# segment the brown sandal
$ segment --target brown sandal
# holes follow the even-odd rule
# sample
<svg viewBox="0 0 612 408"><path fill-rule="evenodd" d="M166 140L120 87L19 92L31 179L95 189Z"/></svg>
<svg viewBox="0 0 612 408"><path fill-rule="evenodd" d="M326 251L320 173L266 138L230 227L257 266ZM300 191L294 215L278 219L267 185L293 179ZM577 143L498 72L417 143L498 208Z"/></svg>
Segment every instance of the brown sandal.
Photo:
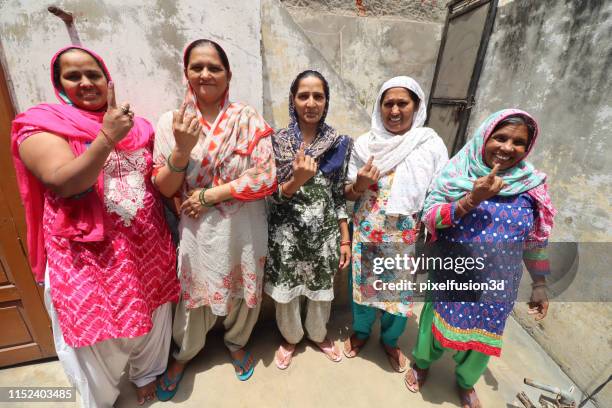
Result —
<svg viewBox="0 0 612 408"><path fill-rule="evenodd" d="M394 371L401 373L405 371L408 367L408 360L399 347L392 348L387 346L383 345L383 349L384 349L387 356L389 362ZM395 351L398 354L394 354Z"/></svg>
<svg viewBox="0 0 612 408"><path fill-rule="evenodd" d="M414 363L407 372L404 377L404 381L406 386L408 390L414 393L418 393L425 383L427 378L428 373L428 369L422 369L418 368Z"/></svg>
<svg viewBox="0 0 612 408"><path fill-rule="evenodd" d="M367 340L361 340L357 339L355 333L345 340L343 350L344 355L348 358L352 358L356 357L359 353L362 347L366 344ZM359 345L353 344L357 342L362 342Z"/></svg>
<svg viewBox="0 0 612 408"><path fill-rule="evenodd" d="M462 408L482 408L482 405L480 401L474 388L464 389L458 386L458 390Z"/></svg>

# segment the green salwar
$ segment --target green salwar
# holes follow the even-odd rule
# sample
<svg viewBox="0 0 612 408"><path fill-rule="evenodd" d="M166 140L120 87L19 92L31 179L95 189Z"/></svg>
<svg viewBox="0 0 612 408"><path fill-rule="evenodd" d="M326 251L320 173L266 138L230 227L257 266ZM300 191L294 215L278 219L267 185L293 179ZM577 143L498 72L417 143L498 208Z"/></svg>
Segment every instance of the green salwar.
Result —
<svg viewBox="0 0 612 408"><path fill-rule="evenodd" d="M397 347L398 339L403 333L407 324L407 317L398 315L381 310L377 308L356 303L351 298L351 305L353 321L353 331L358 339L365 340L370 337L373 325L376 319L377 313L379 310L381 313L380 323L381 329L380 341L384 344L393 348ZM349 273L349 293L352 293L352 275Z"/></svg>
<svg viewBox="0 0 612 408"><path fill-rule="evenodd" d="M413 353L417 367L421 369L429 369L430 365L441 357L446 350L451 350L453 349L443 347L435 337L432 331L432 327L434 315L433 302L426 302L423 309L420 317L418 337ZM464 389L469 389L473 387L486 369L490 358L490 356L474 350L460 351L453 350L455 352L453 359L456 364L455 374L458 385Z"/></svg>

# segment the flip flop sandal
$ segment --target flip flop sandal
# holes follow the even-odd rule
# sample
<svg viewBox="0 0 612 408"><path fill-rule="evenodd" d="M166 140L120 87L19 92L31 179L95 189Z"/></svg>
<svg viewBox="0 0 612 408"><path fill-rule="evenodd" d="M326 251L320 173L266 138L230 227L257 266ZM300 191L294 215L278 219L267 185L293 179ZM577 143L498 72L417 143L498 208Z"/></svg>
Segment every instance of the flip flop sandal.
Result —
<svg viewBox="0 0 612 408"><path fill-rule="evenodd" d="M232 359L232 364L236 367L243 371L240 375L237 371L236 374L237 378L241 381L245 381L249 379L252 375L254 371L255 362L253 361L249 369L245 371L245 366L251 355L250 351L246 353L242 361Z"/></svg>
<svg viewBox="0 0 612 408"><path fill-rule="evenodd" d="M320 343L313 342L317 346L319 350L325 354L327 358L333 362L340 362L342 359L341 354L337 355L337 357L333 357L333 352L335 351L339 351L335 346L335 345L331 340L327 339L324 342ZM321 344L325 342L329 342L325 345Z"/></svg>
<svg viewBox="0 0 612 408"><path fill-rule="evenodd" d="M397 351L398 360L396 360L394 355L384 346L383 346L389 362L394 371L401 373L405 371L408 367L408 361L406 357L398 347L395 348Z"/></svg>
<svg viewBox="0 0 612 408"><path fill-rule="evenodd" d="M364 347L367 341L368 340L364 340L363 342L364 343L359 346L353 346L351 338L352 339L353 337L357 338L353 335L352 335L344 342L343 353L347 358L352 358L356 357L359 353L362 347Z"/></svg>
<svg viewBox="0 0 612 408"><path fill-rule="evenodd" d="M184 374L184 370L180 372L177 376L172 379L168 376L168 372L167 370L162 374L161 380L166 388L165 391L161 386L159 382L156 385L156 395L159 401L169 401L174 397L178 390L180 382L182 379ZM176 385L172 391L168 389L171 385Z"/></svg>
<svg viewBox="0 0 612 408"><path fill-rule="evenodd" d="M461 402L463 408L467 407L468 408L482 408L480 401L474 388L469 389L469 390L458 387L459 391L459 395Z"/></svg>
<svg viewBox="0 0 612 408"><path fill-rule="evenodd" d="M427 378L428 370L424 370L416 368L417 367L413 365L404 377L404 382L409 391L414 393L418 393L425 383ZM408 375L411 374L415 382L410 383L408 380Z"/></svg>
<svg viewBox="0 0 612 408"><path fill-rule="evenodd" d="M275 356L275 363L278 368L282 370L288 368L292 360L293 353L295 352L295 345L293 349L294 350L289 350L282 346L276 351ZM281 363L281 362L278 357L280 353L281 359L287 361L285 364Z"/></svg>

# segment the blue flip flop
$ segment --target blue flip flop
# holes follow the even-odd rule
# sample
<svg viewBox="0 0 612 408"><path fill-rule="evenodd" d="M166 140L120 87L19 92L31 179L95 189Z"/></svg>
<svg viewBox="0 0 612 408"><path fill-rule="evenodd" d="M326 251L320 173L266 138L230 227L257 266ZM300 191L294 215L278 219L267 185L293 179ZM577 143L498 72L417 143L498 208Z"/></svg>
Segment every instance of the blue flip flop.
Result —
<svg viewBox="0 0 612 408"><path fill-rule="evenodd" d="M165 391L158 382L156 386L156 395L159 401L168 401L172 399L175 395L177 393L179 384L182 379L184 374L184 370L173 379L170 379L168 375L168 371L164 372L161 378L161 380L166 388ZM169 386L173 385L174 383L176 387L172 390L168 390Z"/></svg>
<svg viewBox="0 0 612 408"><path fill-rule="evenodd" d="M232 364L236 367L240 368L242 370L242 374L236 373L237 378L241 381L245 381L249 379L252 375L254 371L255 362L253 361L248 371L245 371L245 365L248 361L251 355L250 351L246 353L242 361L236 360L232 360Z"/></svg>

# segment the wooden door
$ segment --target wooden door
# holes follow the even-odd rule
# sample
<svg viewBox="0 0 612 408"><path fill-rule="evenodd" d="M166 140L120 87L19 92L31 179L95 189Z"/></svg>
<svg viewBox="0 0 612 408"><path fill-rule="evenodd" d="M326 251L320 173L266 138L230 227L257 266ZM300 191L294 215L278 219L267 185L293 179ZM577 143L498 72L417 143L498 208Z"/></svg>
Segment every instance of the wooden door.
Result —
<svg viewBox="0 0 612 408"><path fill-rule="evenodd" d="M11 122L15 115L4 72L0 65L0 367L48 357L55 355L50 320L44 306L42 287L38 286L34 280L26 255L26 230L24 213L16 182L16 178L10 151L10 132Z"/></svg>
<svg viewBox="0 0 612 408"><path fill-rule="evenodd" d="M428 107L428 116L427 125L437 131L444 141L451 155L457 152L465 144L465 135L471 110L474 104L474 98L490 35L493 27L497 6L497 0L453 0L448 5L448 13L436 65Z"/></svg>

